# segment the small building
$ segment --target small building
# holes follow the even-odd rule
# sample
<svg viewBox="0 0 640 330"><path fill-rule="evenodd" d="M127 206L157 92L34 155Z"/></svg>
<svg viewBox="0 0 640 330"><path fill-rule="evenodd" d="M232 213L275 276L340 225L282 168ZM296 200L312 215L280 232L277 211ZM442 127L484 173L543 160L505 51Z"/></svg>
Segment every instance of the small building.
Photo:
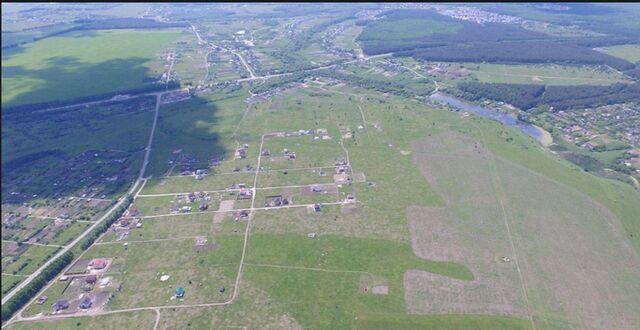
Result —
<svg viewBox="0 0 640 330"><path fill-rule="evenodd" d="M308 236L308 238L316 238L317 234L315 233L310 233L306 236Z"/></svg>
<svg viewBox="0 0 640 330"><path fill-rule="evenodd" d="M312 191L317 193L322 192L322 188L318 185L313 185L312 187Z"/></svg>
<svg viewBox="0 0 640 330"><path fill-rule="evenodd" d="M48 296L42 296L38 298L37 303L37 304L41 305L45 303L48 299Z"/></svg>
<svg viewBox="0 0 640 330"><path fill-rule="evenodd" d="M62 275L59 279L59 281L62 281L63 282L68 280L68 276L63 275L63 277Z"/></svg>
<svg viewBox="0 0 640 330"><path fill-rule="evenodd" d="M69 304L68 300L64 299L60 299L53 304L53 309L56 311L65 310L63 309L68 309L70 304Z"/></svg>
<svg viewBox="0 0 640 330"><path fill-rule="evenodd" d="M142 224L143 223L139 222L136 224L136 228L142 228Z"/></svg>
<svg viewBox="0 0 640 330"><path fill-rule="evenodd" d="M205 203L201 203L199 207L200 210L203 211L207 210L209 205Z"/></svg>
<svg viewBox="0 0 640 330"><path fill-rule="evenodd" d="M316 213L321 212L321 205L319 204L314 204L314 210Z"/></svg>
<svg viewBox="0 0 640 330"><path fill-rule="evenodd" d="M85 278L86 283L91 284L92 284L96 283L97 279L97 276L95 275L90 275Z"/></svg>
<svg viewBox="0 0 640 330"><path fill-rule="evenodd" d="M83 309L87 309L91 307L92 306L92 302L90 298L88 297L84 297L81 302L79 306L79 308Z"/></svg>
<svg viewBox="0 0 640 330"><path fill-rule="evenodd" d="M89 265L94 269L98 270L103 269L106 267L107 263L107 261L103 259L93 259L90 263Z"/></svg>
<svg viewBox="0 0 640 330"><path fill-rule="evenodd" d="M177 287L179 288L176 288L175 294L176 298L180 298L184 297L185 291L186 290L182 287Z"/></svg>
<svg viewBox="0 0 640 330"><path fill-rule="evenodd" d="M220 286L219 288L219 292L222 293L226 292L225 291L225 287L224 286Z"/></svg>

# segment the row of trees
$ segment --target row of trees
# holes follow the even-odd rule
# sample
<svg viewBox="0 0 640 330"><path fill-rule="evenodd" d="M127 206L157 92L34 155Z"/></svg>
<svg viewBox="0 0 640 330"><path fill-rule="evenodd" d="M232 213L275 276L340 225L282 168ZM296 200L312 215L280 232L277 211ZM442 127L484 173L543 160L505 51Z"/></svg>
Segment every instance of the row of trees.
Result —
<svg viewBox="0 0 640 330"><path fill-rule="evenodd" d="M608 65L619 70L630 70L635 68L634 64L613 56L596 51L592 49L575 44L566 42L560 43L552 41L520 41L518 42L495 42L460 44L455 44L438 47L423 48L415 50L397 52L398 56L411 56L418 59L434 61L461 62L493 62L516 63L566 63L604 65Z"/></svg>
<svg viewBox="0 0 640 330"><path fill-rule="evenodd" d="M114 223L118 220L133 201L133 196L129 194L125 197L127 201L120 206L100 225L91 232L88 237L84 239L80 245L81 249L84 250L88 249L95 241L98 238Z"/></svg>
<svg viewBox="0 0 640 330"><path fill-rule="evenodd" d="M124 90L120 90L104 93L69 99L59 100L55 100L44 102L27 104L2 108L2 116L19 113L21 114L25 111L31 111L50 108L67 106L75 104L83 103L101 100L118 95L126 94L131 95L141 94L180 88L180 83L176 81L170 81L166 84L150 84L137 88Z"/></svg>
<svg viewBox="0 0 640 330"><path fill-rule="evenodd" d="M74 253L70 251L64 254L47 267L31 282L21 290L13 297L2 306L1 313L1 320L5 321L11 318L13 314L24 306L39 293L40 290L50 281L58 276L60 272L74 260ZM99 226L80 244L81 250L86 250L94 243L96 239L106 231L114 222L118 220L123 213L133 201L133 197L129 194L126 198L126 202L119 207Z"/></svg>
<svg viewBox="0 0 640 330"><path fill-rule="evenodd" d="M470 100L489 99L506 102L524 110L528 110L543 105L551 106L556 110L562 110L581 107L592 107L636 101L640 99L640 83L626 84L621 83L604 86L578 85L568 86L553 86L497 83L464 82L458 85L459 95Z"/></svg>

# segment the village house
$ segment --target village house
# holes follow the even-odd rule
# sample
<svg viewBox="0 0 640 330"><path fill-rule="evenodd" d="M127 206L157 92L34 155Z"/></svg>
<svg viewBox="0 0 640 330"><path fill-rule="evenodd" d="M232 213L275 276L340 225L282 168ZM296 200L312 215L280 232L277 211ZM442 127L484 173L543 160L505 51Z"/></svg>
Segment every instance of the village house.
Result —
<svg viewBox="0 0 640 330"><path fill-rule="evenodd" d="M79 308L83 309L87 309L91 307L92 306L92 302L90 298L88 297L84 297L81 302L79 306Z"/></svg>
<svg viewBox="0 0 640 330"><path fill-rule="evenodd" d="M90 261L89 266L90 266L95 270L99 270L104 269L107 265L107 261L103 259L94 259Z"/></svg>
<svg viewBox="0 0 640 330"><path fill-rule="evenodd" d="M59 311L61 310L68 309L70 304L69 304L68 300L64 299L60 299L54 303L53 308L55 311Z"/></svg>

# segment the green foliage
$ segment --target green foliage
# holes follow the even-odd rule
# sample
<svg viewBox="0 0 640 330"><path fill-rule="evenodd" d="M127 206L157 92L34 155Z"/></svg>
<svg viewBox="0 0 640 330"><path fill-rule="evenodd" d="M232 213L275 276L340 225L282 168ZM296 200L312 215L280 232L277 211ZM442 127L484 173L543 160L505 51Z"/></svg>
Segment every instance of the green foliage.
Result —
<svg viewBox="0 0 640 330"><path fill-rule="evenodd" d="M515 84L484 83L474 82L466 82L458 85L463 97L473 100L478 100L483 98L506 102L524 110L528 110L543 105L551 106L556 110L564 110L569 108L602 106L603 105L623 103L640 99L640 84L636 83L630 84L616 84L605 86L578 85L574 86L550 86Z"/></svg>

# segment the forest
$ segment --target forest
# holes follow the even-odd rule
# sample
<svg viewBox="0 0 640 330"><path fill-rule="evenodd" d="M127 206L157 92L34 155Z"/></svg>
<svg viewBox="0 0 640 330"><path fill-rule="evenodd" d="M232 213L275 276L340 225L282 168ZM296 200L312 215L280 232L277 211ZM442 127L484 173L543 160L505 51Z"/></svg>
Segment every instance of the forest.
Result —
<svg viewBox="0 0 640 330"><path fill-rule="evenodd" d="M578 85L572 86L551 86L493 83L466 82L458 85L460 96L473 101L484 99L489 99L509 103L523 110L527 110L544 105L551 107L555 111L581 107L592 107L636 101L640 99L640 84L636 83L630 84L616 84L605 86Z"/></svg>
<svg viewBox="0 0 640 330"><path fill-rule="evenodd" d="M628 42L627 38L619 38L612 40L601 38L586 40L579 38L572 39L556 37L552 38L545 34L527 30L517 25L510 24L488 23L481 25L471 22L458 20L424 10L394 10L383 13L381 19L368 23L357 40L362 43L364 52L369 55L393 53L398 56L407 56L422 60L456 62L542 63L551 62L555 63L608 65L622 71L635 69L635 65L622 59L593 50L592 47ZM408 33L419 21L432 27L433 33L418 35L414 32ZM398 29L398 26L408 25L403 29Z"/></svg>

